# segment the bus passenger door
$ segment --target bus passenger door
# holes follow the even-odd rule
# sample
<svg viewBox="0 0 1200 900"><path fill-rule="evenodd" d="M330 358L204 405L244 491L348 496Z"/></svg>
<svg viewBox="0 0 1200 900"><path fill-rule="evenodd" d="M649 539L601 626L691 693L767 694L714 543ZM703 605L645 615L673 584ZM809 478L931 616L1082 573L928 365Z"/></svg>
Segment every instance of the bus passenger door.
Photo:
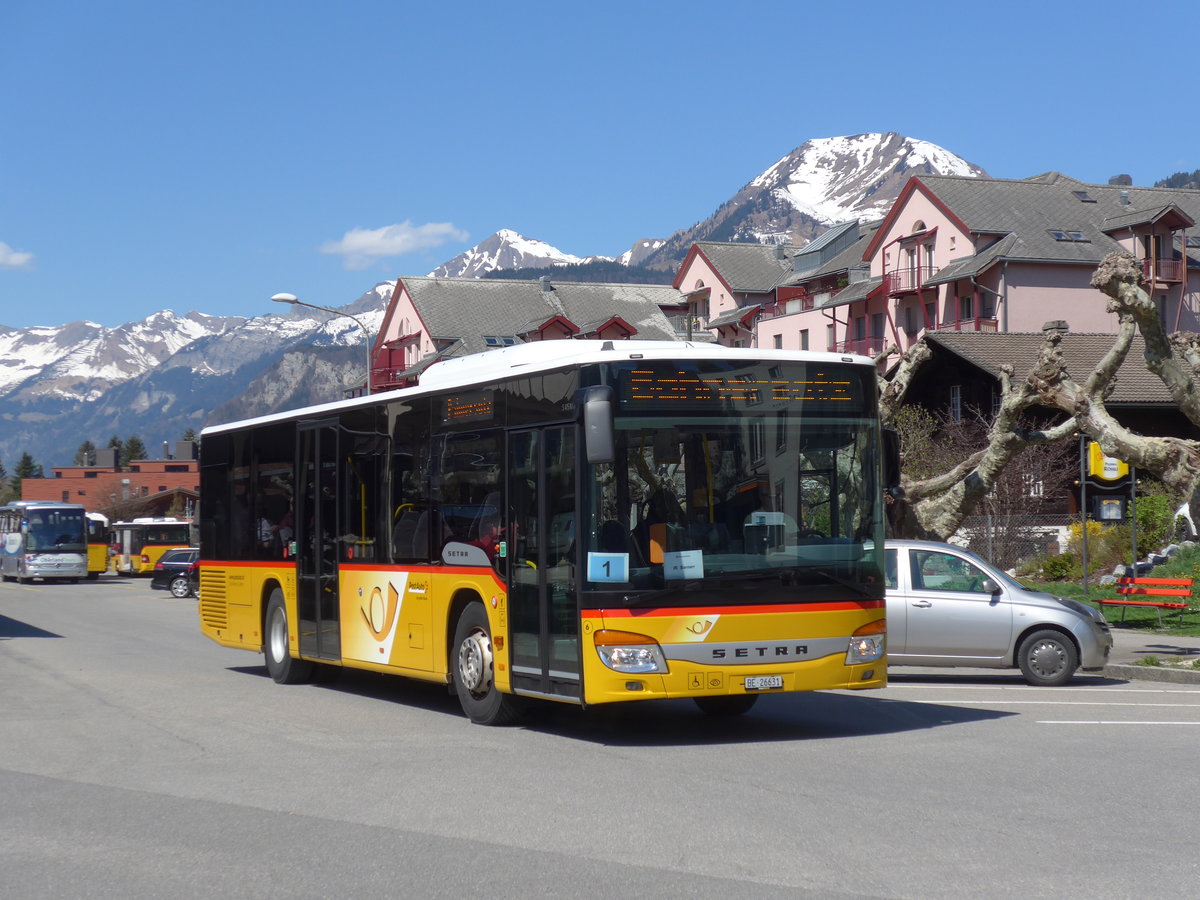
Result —
<svg viewBox="0 0 1200 900"><path fill-rule="evenodd" d="M298 433L297 503L294 519L297 560L297 598L300 653L305 657L329 660L340 660L340 642L338 613L338 530L336 497L338 457L338 428L336 419L299 424Z"/></svg>
<svg viewBox="0 0 1200 900"><path fill-rule="evenodd" d="M513 432L508 434L507 497L507 521L504 535L508 586L511 673L514 690L520 693L578 699L582 697L579 652L579 622L573 566L574 550L575 496L574 427L556 427L547 429Z"/></svg>

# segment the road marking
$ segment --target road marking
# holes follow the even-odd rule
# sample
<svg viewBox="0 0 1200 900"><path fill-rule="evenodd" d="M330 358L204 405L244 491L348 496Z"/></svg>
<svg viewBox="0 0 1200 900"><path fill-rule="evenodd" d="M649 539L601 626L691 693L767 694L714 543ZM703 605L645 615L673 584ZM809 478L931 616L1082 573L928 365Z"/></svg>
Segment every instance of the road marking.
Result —
<svg viewBox="0 0 1200 900"><path fill-rule="evenodd" d="M1063 725L1127 725L1150 726L1200 726L1200 722L1141 721L1093 720L1039 720L1036 724Z"/></svg>
<svg viewBox="0 0 1200 900"><path fill-rule="evenodd" d="M1107 693L1165 693L1200 694L1200 688L1133 688L1106 686L1043 687L1024 685L980 685L958 684L951 685L931 684L901 684L889 682L888 689L918 689L994 691L1033 692L1041 693L1051 691L1074 691L1086 693L1098 692Z"/></svg>
<svg viewBox="0 0 1200 900"><path fill-rule="evenodd" d="M1006 706L1019 705L1092 706L1129 707L1179 708L1200 708L1196 703L1148 703L1126 702L1074 701L1064 701L1046 700L1042 701L1028 700L996 700L958 700L950 701L957 705L974 705L997 704ZM947 701L920 699L907 702L925 704L944 705Z"/></svg>

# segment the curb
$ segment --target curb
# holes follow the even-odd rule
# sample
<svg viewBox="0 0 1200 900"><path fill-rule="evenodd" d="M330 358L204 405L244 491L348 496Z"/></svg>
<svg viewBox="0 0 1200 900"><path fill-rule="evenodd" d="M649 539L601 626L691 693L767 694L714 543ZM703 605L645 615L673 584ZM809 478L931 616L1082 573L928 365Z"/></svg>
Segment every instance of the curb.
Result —
<svg viewBox="0 0 1200 900"><path fill-rule="evenodd" d="M1106 665L1100 673L1107 677L1125 680L1143 680L1183 684L1200 684L1200 670L1165 667L1159 667L1135 665Z"/></svg>

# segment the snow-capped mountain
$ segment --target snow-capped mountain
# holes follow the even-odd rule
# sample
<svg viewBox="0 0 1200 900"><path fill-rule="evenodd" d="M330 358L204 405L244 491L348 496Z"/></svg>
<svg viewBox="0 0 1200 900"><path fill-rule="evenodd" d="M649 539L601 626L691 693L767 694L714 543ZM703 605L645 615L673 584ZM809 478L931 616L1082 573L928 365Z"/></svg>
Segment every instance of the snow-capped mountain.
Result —
<svg viewBox="0 0 1200 900"><path fill-rule="evenodd" d="M298 306L284 313L255 317L214 317L192 312L180 318L169 310L111 329L92 323L73 323L55 328L0 329L0 459L10 471L21 454L27 452L46 467L69 464L77 447L86 439L100 445L114 434L125 438L135 434L149 447L178 439L189 427L197 430L211 419L214 410L244 395L257 378L259 395L280 400L279 409L297 403L337 399L350 382L361 381L365 359L363 331L351 320ZM348 307L374 334L378 329L395 282L379 284ZM287 372L273 376L269 373L286 357L295 371L307 356L314 373L296 380ZM312 356L325 357L325 366L312 366ZM330 374L328 363L337 361L336 374Z"/></svg>
<svg viewBox="0 0 1200 900"><path fill-rule="evenodd" d="M597 256L583 258L565 253L545 242L527 238L512 230L502 229L484 241L438 267L428 274L434 277L480 277L499 269L537 268L546 266L575 264L594 259L611 259Z"/></svg>
<svg viewBox="0 0 1200 900"><path fill-rule="evenodd" d="M882 217L910 176L921 174L985 176L985 171L939 146L890 132L808 140L744 186L707 219L664 239L640 239L615 260L623 265L675 269L693 243L700 240L792 244L801 247L831 224L855 219L870 220ZM476 246L434 269L429 275L447 277L483 277L492 271L542 267L612 259L604 256L577 257L563 252L547 243L527 238L514 231L503 229Z"/></svg>
<svg viewBox="0 0 1200 900"><path fill-rule="evenodd" d="M811 140L779 161L755 179L743 191L765 192L800 213L827 224L855 219L881 219L908 178L917 174L980 176L987 174L982 169L934 144L889 133Z"/></svg>
<svg viewBox="0 0 1200 900"><path fill-rule="evenodd" d="M180 317L165 309L141 321L127 323L117 328L107 328L91 322L76 322L57 327L36 327L24 330L10 330L0 335L0 398L29 402L41 397L67 400L94 400L109 389L166 361L185 346L204 336L222 333L246 321L240 317L214 317L195 312Z"/></svg>
<svg viewBox="0 0 1200 900"><path fill-rule="evenodd" d="M985 170L938 146L892 133L873 133L808 141L748 183L703 222L675 233L644 259L642 265L674 269L694 242L701 240L772 243L805 244L831 224L857 218L867 220L881 218L910 176L924 174L986 176Z"/></svg>

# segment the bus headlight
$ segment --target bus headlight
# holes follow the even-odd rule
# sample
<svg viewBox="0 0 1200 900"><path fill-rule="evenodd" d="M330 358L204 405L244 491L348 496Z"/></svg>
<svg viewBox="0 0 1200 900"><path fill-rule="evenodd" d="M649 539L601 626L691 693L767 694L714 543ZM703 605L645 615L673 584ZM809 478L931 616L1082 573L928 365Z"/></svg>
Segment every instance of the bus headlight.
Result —
<svg viewBox="0 0 1200 900"><path fill-rule="evenodd" d="M667 665L661 649L655 639L640 634L608 630L597 631L593 639L599 656L607 667L624 674L646 674L667 672Z"/></svg>
<svg viewBox="0 0 1200 900"><path fill-rule="evenodd" d="M884 655L886 643L886 620L879 620L861 627L855 631L849 642L845 661L845 665L856 665L874 662L880 659Z"/></svg>

